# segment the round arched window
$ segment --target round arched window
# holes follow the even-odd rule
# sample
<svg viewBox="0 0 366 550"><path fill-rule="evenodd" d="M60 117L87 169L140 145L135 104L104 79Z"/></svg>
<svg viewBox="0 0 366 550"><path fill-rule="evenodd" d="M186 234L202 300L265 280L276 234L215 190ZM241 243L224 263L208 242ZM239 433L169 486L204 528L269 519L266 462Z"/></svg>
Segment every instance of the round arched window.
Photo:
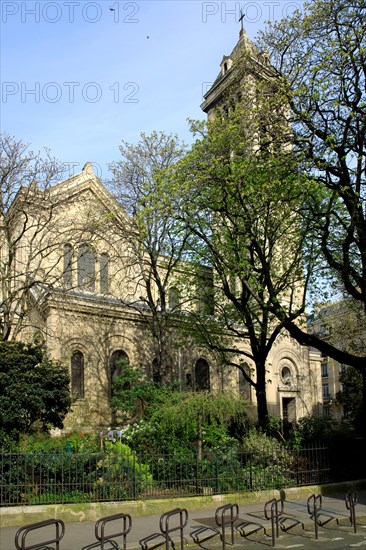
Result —
<svg viewBox="0 0 366 550"><path fill-rule="evenodd" d="M205 359L201 358L196 361L194 369L195 386L197 390L210 390L210 371L208 362Z"/></svg>
<svg viewBox="0 0 366 550"><path fill-rule="evenodd" d="M282 382L286 385L290 385L291 383L291 371L289 367L288 366L284 366L282 369L281 374Z"/></svg>
<svg viewBox="0 0 366 550"><path fill-rule="evenodd" d="M109 373L110 397L113 397L113 384L117 378L123 375L123 370L124 364L129 363L129 359L127 354L122 350L116 350L111 354L109 362Z"/></svg>

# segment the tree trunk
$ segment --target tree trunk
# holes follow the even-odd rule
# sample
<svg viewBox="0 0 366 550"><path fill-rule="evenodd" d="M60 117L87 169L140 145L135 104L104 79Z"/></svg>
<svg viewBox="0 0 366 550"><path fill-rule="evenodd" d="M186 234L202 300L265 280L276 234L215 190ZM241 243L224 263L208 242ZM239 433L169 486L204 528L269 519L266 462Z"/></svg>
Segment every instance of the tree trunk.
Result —
<svg viewBox="0 0 366 550"><path fill-rule="evenodd" d="M364 369L360 369L361 375L362 373L363 389L363 397L362 401L361 418L361 425L362 427L361 434L365 442L366 440L366 370Z"/></svg>
<svg viewBox="0 0 366 550"><path fill-rule="evenodd" d="M167 321L161 313L153 320L152 327L153 337L154 339L155 355L157 362L157 366L159 374L160 383L167 384L172 384L172 370L169 343L169 338Z"/></svg>
<svg viewBox="0 0 366 550"><path fill-rule="evenodd" d="M256 363L256 374L257 380L255 385L257 402L258 426L265 430L268 422L268 412L266 392L266 385L265 374L266 376L265 362L261 360Z"/></svg>

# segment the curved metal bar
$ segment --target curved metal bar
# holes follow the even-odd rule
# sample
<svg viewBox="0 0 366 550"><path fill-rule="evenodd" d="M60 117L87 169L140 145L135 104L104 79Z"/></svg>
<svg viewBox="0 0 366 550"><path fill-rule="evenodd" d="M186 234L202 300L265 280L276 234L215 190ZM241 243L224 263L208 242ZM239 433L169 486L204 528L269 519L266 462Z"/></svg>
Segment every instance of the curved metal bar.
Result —
<svg viewBox="0 0 366 550"><path fill-rule="evenodd" d="M266 520L271 520L272 542L273 548L275 545L275 541L279 536L279 525L278 520L283 511L283 500L278 500L274 498L266 502L264 508L264 512ZM281 509L279 512L278 505L279 502L281 502Z"/></svg>
<svg viewBox="0 0 366 550"><path fill-rule="evenodd" d="M101 543L101 550L104 550L104 543L107 541L112 541L113 537L123 536L123 549L126 550L126 540L127 534L131 531L132 525L132 517L128 514L120 513L113 515L104 517L96 521L95 526L95 536ZM105 527L107 523L118 520L120 519L122 520L122 530L117 532L106 535L105 532Z"/></svg>
<svg viewBox="0 0 366 550"><path fill-rule="evenodd" d="M311 519L314 519L315 537L317 540L318 538L318 527L319 513L322 509L322 496L313 494L308 498L307 503L307 509Z"/></svg>
<svg viewBox="0 0 366 550"><path fill-rule="evenodd" d="M234 504L229 504L221 506L216 509L215 515L215 519L216 523L221 529L221 534L222 546L223 550L225 550L226 546L226 539L225 526L230 526L231 540L229 544L234 545L234 523L239 517L239 507L236 503Z"/></svg>
<svg viewBox="0 0 366 550"><path fill-rule="evenodd" d="M21 527L17 532L15 536L15 545L18 550L34 550L43 548L49 544L56 544L56 550L59 550L59 542L64 535L65 531L65 525L62 520L54 519L48 519ZM40 529L51 525L55 525L56 531L55 538L30 545L26 547L26 538L29 532ZM21 542L19 540L21 536Z"/></svg>
<svg viewBox="0 0 366 550"><path fill-rule="evenodd" d="M181 550L183 550L184 545L183 528L187 525L188 521L188 510L181 508L176 508L162 514L160 518L160 529L161 533L165 535L166 550L168 550L170 541L171 541L170 534L175 531L180 531L180 538ZM178 524L171 526L170 522L172 518L176 518L178 515L179 520Z"/></svg>
<svg viewBox="0 0 366 550"><path fill-rule="evenodd" d="M357 503L357 493L355 492L348 492L345 498L345 502L347 510L349 510L350 514L350 521L353 528L355 534L357 531L357 523L355 511L355 507Z"/></svg>

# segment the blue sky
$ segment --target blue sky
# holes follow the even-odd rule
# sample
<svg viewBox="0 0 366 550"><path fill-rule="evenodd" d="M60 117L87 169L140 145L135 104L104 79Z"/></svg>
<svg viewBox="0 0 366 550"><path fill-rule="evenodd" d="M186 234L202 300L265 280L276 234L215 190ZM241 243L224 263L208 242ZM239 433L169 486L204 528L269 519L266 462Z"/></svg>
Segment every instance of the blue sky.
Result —
<svg viewBox="0 0 366 550"><path fill-rule="evenodd" d="M108 178L108 163L119 158L118 146L122 139L136 143L141 132L149 133L156 129L176 134L188 143L191 139L186 118L205 118L200 109L203 93L218 74L222 56L231 52L238 38L240 27L239 18L240 8L246 14L245 27L250 38L254 38L267 19L278 19L302 6L302 0L287 1L271 0L238 2L234 1L223 2L191 0L144 0L128 1L106 0L43 0L35 1L1 0L1 129L30 144L35 151L47 146L54 155L70 166L70 174L80 171L86 161L92 162L98 175L103 179Z"/></svg>

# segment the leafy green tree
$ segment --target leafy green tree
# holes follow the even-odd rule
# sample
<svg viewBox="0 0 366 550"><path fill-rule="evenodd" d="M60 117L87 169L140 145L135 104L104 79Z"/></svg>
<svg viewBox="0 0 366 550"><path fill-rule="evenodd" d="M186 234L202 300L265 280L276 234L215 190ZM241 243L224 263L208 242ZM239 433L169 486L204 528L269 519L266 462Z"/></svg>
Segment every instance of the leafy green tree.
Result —
<svg viewBox="0 0 366 550"><path fill-rule="evenodd" d="M289 123L294 129L289 141L302 163L302 167L317 184L319 191L319 198L302 211L303 216L312 226L317 246L307 248L316 251L318 261L308 264L315 266L315 283L318 289L333 283L342 289L344 296L352 298L361 305L365 316L366 310L366 216L365 203L366 181L366 97L365 92L366 58L365 54L366 40L366 8L364 0L347 1L339 0L315 0L304 3L304 8L279 22L269 24L261 38L261 45L269 51L273 68L277 75L277 85L282 88L284 100L289 107L288 113ZM366 358L364 349L352 352L309 333L294 321L272 293L273 310L295 339L301 343L313 346L342 363L354 366L365 373ZM366 375L363 387L366 391Z"/></svg>
<svg viewBox="0 0 366 550"><path fill-rule="evenodd" d="M117 418L129 426L124 433L124 440L138 452L158 449L162 452L171 452L188 448L196 451L198 456L202 457L203 447L207 446L211 449L233 444L235 440L229 433L231 423L235 421L238 426L252 424L255 416L253 406L245 400L235 397L231 394L225 393L214 394L206 392L181 391L174 387L155 385L143 380L142 373L126 365L123 375L114 381L114 396L112 403L117 413Z"/></svg>
<svg viewBox="0 0 366 550"><path fill-rule="evenodd" d="M353 425L357 432L362 432L362 424L363 420L362 415L364 394L363 396L362 374L358 370L352 367L346 367L340 375L340 381L342 385L342 389L337 396L337 399L343 404L345 416Z"/></svg>
<svg viewBox="0 0 366 550"><path fill-rule="evenodd" d="M266 86L258 85L256 90L259 105L248 112L245 102L237 104L235 111L228 116L217 116L206 125L193 123L192 127L200 137L177 168L178 194L183 189L185 194L179 209L180 219L195 236L191 253L198 263L212 267L214 286L212 310L215 316L194 314L197 328L196 333L211 349L223 355L226 363L238 367L247 381L256 391L259 424L264 428L269 420L266 393L266 360L277 337L284 328L284 323L272 313L270 296L275 296L280 303L285 303L293 318L301 316L303 277L303 236L307 228L299 222L298 212L312 191L312 183L298 173L296 161L291 151L280 148L284 119L271 120L273 109L281 110L282 96ZM269 134L261 134L261 122L267 114L272 123ZM254 373L244 366L247 360L256 367ZM274 275L269 281L268 272Z"/></svg>
<svg viewBox="0 0 366 550"><path fill-rule="evenodd" d="M0 424L5 433L16 436L22 433L27 433L36 428L45 431L52 427L62 428L64 418L70 408L71 402L69 386L70 382L68 371L60 363L52 361L48 358L41 346L28 344L20 342L0 342Z"/></svg>
<svg viewBox="0 0 366 550"><path fill-rule="evenodd" d="M157 409L174 396L178 397L178 393L174 392L175 386L154 384L146 380L141 369L133 367L126 362L121 362L122 370L123 374L113 381L113 397L111 401L111 406L116 416L116 422L132 424L143 419L150 419L155 410Z"/></svg>
<svg viewBox="0 0 366 550"><path fill-rule="evenodd" d="M179 299L173 305L169 299L169 292L175 285L174 276L182 259L188 234L181 226L174 221L172 210L174 206L170 199L167 186L172 168L184 153L185 147L176 136L164 134L163 132L154 132L150 135L141 134L140 140L136 145L123 141L119 148L123 160L111 163L113 178L111 186L118 201L131 217L131 223L125 225L122 236L128 244L128 250L123 259L129 274L129 284L134 288L140 289L140 293L131 300L126 299L124 303L139 313L150 328L152 334L156 364L155 373L155 381L172 382L171 331L171 320L179 308Z"/></svg>

